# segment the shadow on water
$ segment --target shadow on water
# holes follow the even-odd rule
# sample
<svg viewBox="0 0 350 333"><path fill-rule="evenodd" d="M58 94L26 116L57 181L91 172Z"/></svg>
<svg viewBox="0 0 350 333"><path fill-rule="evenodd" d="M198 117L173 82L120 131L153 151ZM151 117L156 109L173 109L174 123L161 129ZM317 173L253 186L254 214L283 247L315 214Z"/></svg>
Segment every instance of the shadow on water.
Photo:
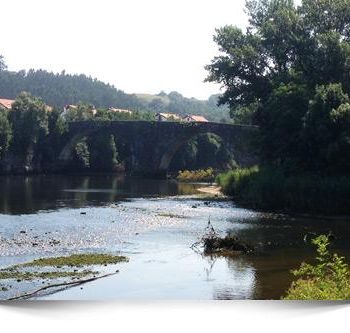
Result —
<svg viewBox="0 0 350 333"><path fill-rule="evenodd" d="M91 176L77 175L64 176L56 175L36 175L32 176L4 176L0 177L0 214L28 214L35 213L42 210L53 210L64 207L77 208L88 206L101 206L128 198L145 197L173 196L184 194L194 194L199 185L191 184L180 184L175 181L167 180L157 180L126 177L122 175L95 175Z"/></svg>

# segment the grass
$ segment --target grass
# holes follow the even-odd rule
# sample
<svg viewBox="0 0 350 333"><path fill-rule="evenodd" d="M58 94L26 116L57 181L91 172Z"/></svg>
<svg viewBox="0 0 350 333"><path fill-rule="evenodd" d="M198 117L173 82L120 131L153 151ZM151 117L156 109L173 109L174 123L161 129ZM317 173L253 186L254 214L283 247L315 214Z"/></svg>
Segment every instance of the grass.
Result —
<svg viewBox="0 0 350 333"><path fill-rule="evenodd" d="M329 238L323 234L313 240L313 244L317 246L317 255L315 265L304 263L301 264L300 268L292 272L298 279L292 283L284 299L289 300L350 300L350 266L345 262L345 258L329 252Z"/></svg>
<svg viewBox="0 0 350 333"><path fill-rule="evenodd" d="M326 177L310 174L289 175L279 169L273 168L267 168L251 167L253 168L238 169L232 170L218 176L216 180L225 194L233 196L236 201L244 206L256 209L302 213L310 213L328 215L348 215L350 212L350 176Z"/></svg>
<svg viewBox="0 0 350 333"><path fill-rule="evenodd" d="M31 262L19 265L19 266L23 267L27 267L40 266L40 267L47 266L70 266L81 267L87 265L99 265L116 264L122 262L127 262L129 259L123 256L118 256L106 254L74 254L69 256L56 257L42 258L35 260Z"/></svg>
<svg viewBox="0 0 350 333"><path fill-rule="evenodd" d="M77 279L87 276L100 274L98 271L86 270L80 270L76 269L73 271L58 270L52 271L27 271L23 269L34 267L40 268L53 267L59 268L64 267L78 267L98 265L116 264L122 262L127 262L129 259L123 256L118 256L107 254L74 254L69 256L54 257L42 258L34 260L30 262L16 265L0 270L0 280L6 280L13 279L19 282L24 280L45 279L70 278Z"/></svg>
<svg viewBox="0 0 350 333"><path fill-rule="evenodd" d="M179 171L177 178L177 180L184 182L213 182L215 179L215 174L213 169L211 168L207 168L209 169L202 169L198 170L190 171L189 170Z"/></svg>
<svg viewBox="0 0 350 333"><path fill-rule="evenodd" d="M98 274L99 273L90 270L86 270L79 272L60 271L48 272L26 272L15 270L5 270L0 272L0 280L4 280L13 279L17 280L19 282L23 280L46 279L69 278L81 278L90 275Z"/></svg>

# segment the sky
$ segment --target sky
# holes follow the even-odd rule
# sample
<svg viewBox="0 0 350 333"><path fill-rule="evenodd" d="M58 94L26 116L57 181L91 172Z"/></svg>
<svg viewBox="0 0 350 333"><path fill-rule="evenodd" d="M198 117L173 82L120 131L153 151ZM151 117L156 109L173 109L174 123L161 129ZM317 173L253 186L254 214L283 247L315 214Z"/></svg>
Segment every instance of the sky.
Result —
<svg viewBox="0 0 350 333"><path fill-rule="evenodd" d="M247 23L244 7L245 0L127 0L87 0L83 1L71 0L1 0L0 52L4 57L9 70L40 68L55 72L82 73L111 84L128 93L144 93L157 94L162 90L166 92L177 91L187 97L206 99L211 95L220 91L220 85L203 82L207 74L204 68L219 51L213 40L215 28L230 24L244 28Z"/></svg>

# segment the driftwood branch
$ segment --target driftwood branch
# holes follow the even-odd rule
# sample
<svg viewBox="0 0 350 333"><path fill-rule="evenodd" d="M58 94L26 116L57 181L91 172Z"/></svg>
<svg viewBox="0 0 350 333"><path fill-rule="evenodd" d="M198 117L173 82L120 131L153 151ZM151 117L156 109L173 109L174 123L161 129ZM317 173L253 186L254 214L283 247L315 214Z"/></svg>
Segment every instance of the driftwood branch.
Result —
<svg viewBox="0 0 350 333"><path fill-rule="evenodd" d="M42 291L46 290L50 288L60 287L71 286L76 285L76 286L84 284L88 282L91 282L96 280L114 275L115 275L119 272L113 272L115 273L111 273L96 277L94 277L82 280L54 284L45 286L31 292L27 293L17 296L6 299L8 300L12 300L25 299L31 297L36 294Z"/></svg>
<svg viewBox="0 0 350 333"><path fill-rule="evenodd" d="M206 239L211 238L218 238L219 236L219 235L216 231L211 223L210 218L211 217L209 217L207 226L204 231L204 235L201 236L201 238L190 246L191 249L194 250L198 249L198 247L204 244Z"/></svg>
<svg viewBox="0 0 350 333"><path fill-rule="evenodd" d="M200 240L191 245L191 249L200 254L199 247L203 247L204 251L203 252L204 255L221 254L226 255L239 252L240 253L251 253L254 249L253 247L232 235L228 235L224 237L220 237L220 236L215 230L211 223L209 218L208 224L203 235Z"/></svg>

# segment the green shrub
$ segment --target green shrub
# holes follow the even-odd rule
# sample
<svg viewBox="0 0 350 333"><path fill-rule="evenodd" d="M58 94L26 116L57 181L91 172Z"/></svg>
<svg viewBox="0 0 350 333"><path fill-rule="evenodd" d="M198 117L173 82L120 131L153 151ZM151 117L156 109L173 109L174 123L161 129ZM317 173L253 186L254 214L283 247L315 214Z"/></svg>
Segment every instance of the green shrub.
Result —
<svg viewBox="0 0 350 333"><path fill-rule="evenodd" d="M239 188L241 188L244 182L251 176L255 173L259 172L259 169L257 166L250 168L239 168L229 171L228 172L219 174L216 178L216 182L221 186L225 194L230 195L234 195L239 193Z"/></svg>
<svg viewBox="0 0 350 333"><path fill-rule="evenodd" d="M350 176L326 177L310 174L288 174L281 169L264 167L264 168L252 167L254 168L232 170L226 173L219 175L216 180L225 194L232 195L237 202L252 208L258 209L284 211L290 211L302 213L337 214L349 214L350 210Z"/></svg>
<svg viewBox="0 0 350 333"><path fill-rule="evenodd" d="M329 245L329 237L322 235L312 240L317 247L316 265L304 263L301 264L300 268L292 272L298 279L292 283L284 299L291 300L350 300L350 266L345 262L345 258L341 257L336 254L331 254L328 249Z"/></svg>

